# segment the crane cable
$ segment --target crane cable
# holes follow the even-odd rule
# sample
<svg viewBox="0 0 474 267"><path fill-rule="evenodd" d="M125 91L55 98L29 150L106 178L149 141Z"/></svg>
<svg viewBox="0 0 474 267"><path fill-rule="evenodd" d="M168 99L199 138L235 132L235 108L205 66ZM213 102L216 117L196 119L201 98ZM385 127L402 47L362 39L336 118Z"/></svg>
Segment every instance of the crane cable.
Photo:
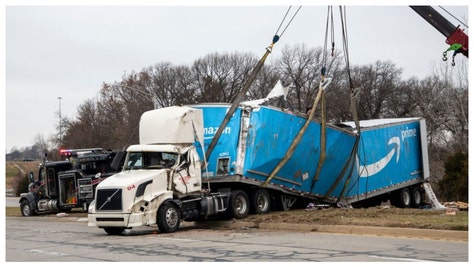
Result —
<svg viewBox="0 0 474 267"><path fill-rule="evenodd" d="M278 32L283 24L286 18L292 7L293 6L289 6L289 7L282 20L280 24L275 33L275 36L280 36L277 38L279 38L284 34L286 30L293 20L297 14L300 10L302 6L299 7L285 27L281 33L281 34L278 35Z"/></svg>
<svg viewBox="0 0 474 267"><path fill-rule="evenodd" d="M455 16L445 9L444 7L440 6L439 7L448 14L465 27L468 28L469 28L468 25L467 25L460 20Z"/></svg>
<svg viewBox="0 0 474 267"><path fill-rule="evenodd" d="M284 33L293 20L294 18L301 8L301 5L287 24L282 33L278 35L278 32L283 24L291 8L291 5L287 11L274 36L273 37L272 42L266 49L266 51L250 74L248 79L241 90L239 92L234 99L231 106L227 112L224 118L216 132L206 152L205 157L208 163L211 154L217 142L231 118L237 109L240 103L244 98L250 87L255 80L258 74L262 68L265 61L267 57L272 51L274 45L280 38Z"/></svg>

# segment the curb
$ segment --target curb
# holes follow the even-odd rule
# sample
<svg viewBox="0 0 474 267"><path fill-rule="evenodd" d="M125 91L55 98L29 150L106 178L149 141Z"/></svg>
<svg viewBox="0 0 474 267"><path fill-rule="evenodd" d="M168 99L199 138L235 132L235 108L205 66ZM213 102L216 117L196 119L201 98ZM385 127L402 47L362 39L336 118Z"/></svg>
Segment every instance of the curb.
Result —
<svg viewBox="0 0 474 267"><path fill-rule="evenodd" d="M404 238L415 238L437 240L444 240L464 242L468 242L468 231L443 230L429 229L404 228L386 227L373 227L361 226L339 225L314 225L302 224L280 223L267 223L232 221L208 221L204 222L198 223L199 227L208 228L230 228L234 229L239 228L253 228L269 230L285 230L290 231L313 232L339 234L362 235L378 236Z"/></svg>

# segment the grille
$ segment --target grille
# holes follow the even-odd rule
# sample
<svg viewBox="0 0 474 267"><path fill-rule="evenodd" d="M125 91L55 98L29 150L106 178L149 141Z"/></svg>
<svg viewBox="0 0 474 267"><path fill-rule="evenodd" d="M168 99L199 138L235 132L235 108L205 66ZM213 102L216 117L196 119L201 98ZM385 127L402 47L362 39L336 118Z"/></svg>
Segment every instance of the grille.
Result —
<svg viewBox="0 0 474 267"><path fill-rule="evenodd" d="M122 211L122 189L100 189L102 190L98 190L96 200L96 210L105 211Z"/></svg>

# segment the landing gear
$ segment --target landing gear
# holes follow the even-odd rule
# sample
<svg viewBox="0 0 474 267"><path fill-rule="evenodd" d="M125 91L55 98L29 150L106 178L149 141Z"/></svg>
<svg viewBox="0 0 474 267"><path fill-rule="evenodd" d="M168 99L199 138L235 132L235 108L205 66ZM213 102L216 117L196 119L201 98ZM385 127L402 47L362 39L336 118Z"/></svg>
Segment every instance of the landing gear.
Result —
<svg viewBox="0 0 474 267"><path fill-rule="evenodd" d="M298 199L289 195L282 194L281 196L282 206L283 210L286 211L290 210L290 208L294 205L297 200Z"/></svg>

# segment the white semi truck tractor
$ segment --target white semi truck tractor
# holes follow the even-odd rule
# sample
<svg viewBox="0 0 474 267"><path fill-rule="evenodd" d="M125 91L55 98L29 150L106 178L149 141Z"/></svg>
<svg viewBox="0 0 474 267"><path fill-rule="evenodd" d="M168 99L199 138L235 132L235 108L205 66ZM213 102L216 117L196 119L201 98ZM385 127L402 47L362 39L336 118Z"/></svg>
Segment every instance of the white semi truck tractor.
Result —
<svg viewBox="0 0 474 267"><path fill-rule="evenodd" d="M125 229L156 224L161 232L166 233L177 231L182 220L201 220L208 216L223 213L231 206L231 214L238 218L244 218L248 213L247 202L241 203L238 192L219 192L211 193L202 187L201 174L201 167L203 163L200 159L196 150L195 142L203 143L203 133L202 110L186 107L170 107L146 112L142 115L139 128L140 144L128 147L126 159L121 172L102 182L96 189L97 196L88 209L88 225L103 228L107 233L112 235L121 234ZM228 201L233 197L232 203Z"/></svg>

